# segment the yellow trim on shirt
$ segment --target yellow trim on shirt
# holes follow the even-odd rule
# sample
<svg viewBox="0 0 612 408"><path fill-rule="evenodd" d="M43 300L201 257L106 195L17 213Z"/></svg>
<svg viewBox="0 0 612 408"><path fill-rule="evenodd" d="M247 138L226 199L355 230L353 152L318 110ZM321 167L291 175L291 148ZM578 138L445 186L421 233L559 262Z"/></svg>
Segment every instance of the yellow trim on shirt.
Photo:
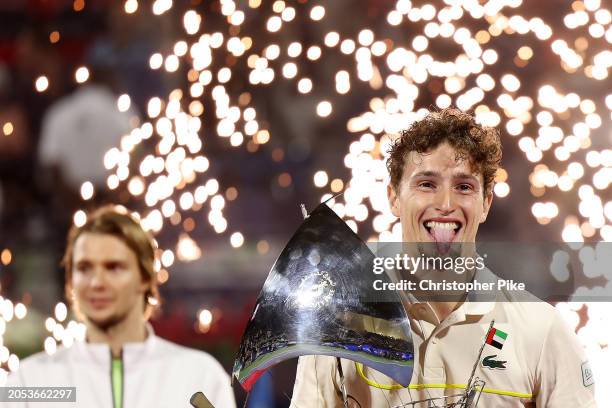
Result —
<svg viewBox="0 0 612 408"><path fill-rule="evenodd" d="M364 381L370 386L387 390L394 390L407 388L411 389L439 388L448 389L466 389L467 385L465 384L411 384L407 387L405 387L399 384L380 384L366 377L363 368L363 364L355 362L356 370ZM511 391L487 388L483 388L482 392L492 394L522 398L533 398L533 394Z"/></svg>

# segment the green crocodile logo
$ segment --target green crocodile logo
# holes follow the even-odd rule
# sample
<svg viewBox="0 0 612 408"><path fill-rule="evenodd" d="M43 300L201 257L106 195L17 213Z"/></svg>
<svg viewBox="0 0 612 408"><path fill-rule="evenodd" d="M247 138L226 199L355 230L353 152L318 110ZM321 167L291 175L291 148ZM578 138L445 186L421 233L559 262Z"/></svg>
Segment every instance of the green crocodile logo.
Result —
<svg viewBox="0 0 612 408"><path fill-rule="evenodd" d="M490 356L486 356L482 361L483 368L484 367L486 367L490 369L498 369L502 370L507 368L505 364L508 361L494 360L497 356L498 355L492 355Z"/></svg>

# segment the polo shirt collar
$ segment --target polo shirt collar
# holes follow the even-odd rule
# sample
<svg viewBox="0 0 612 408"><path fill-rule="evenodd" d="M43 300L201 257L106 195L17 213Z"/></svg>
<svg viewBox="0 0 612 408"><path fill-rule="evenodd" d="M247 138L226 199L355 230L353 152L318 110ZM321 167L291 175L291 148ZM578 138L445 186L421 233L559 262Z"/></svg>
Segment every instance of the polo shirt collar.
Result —
<svg viewBox="0 0 612 408"><path fill-rule="evenodd" d="M123 347L122 354L124 362L128 363L132 363L141 359L153 353L157 339L158 339L151 324L147 322L146 327L147 336L145 340L141 342L133 342L125 343ZM76 341L73 346L80 356L86 360L97 365L108 366L110 363L110 346L106 343L91 343L84 340L82 341Z"/></svg>

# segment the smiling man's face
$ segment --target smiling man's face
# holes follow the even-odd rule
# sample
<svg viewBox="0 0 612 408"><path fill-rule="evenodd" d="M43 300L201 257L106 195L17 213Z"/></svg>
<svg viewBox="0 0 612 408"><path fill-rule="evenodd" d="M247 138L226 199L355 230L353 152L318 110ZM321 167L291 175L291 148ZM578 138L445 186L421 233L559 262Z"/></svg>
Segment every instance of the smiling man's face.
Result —
<svg viewBox="0 0 612 408"><path fill-rule="evenodd" d="M435 242L439 248L448 248L452 242L474 242L479 225L485 221L492 201L492 194L483 194L484 184L482 175L472 170L468 158L461 158L450 144L445 142L425 153L409 152L406 158L401 180L395 188L390 185L388 189L388 196L392 212L395 216L400 218L402 226L402 239L406 242Z"/></svg>

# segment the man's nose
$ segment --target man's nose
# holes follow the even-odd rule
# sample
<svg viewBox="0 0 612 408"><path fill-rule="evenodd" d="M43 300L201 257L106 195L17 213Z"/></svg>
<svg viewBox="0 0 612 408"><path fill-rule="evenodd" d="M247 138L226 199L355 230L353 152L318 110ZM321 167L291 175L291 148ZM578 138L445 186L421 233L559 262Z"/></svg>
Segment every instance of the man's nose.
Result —
<svg viewBox="0 0 612 408"><path fill-rule="evenodd" d="M452 192L450 187L444 187L439 189L436 193L435 201L436 209L441 212L448 213L452 212L455 208L454 196Z"/></svg>
<svg viewBox="0 0 612 408"><path fill-rule="evenodd" d="M106 284L106 275L104 269L100 267L96 268L95 269L90 282L90 286L95 288L104 287Z"/></svg>

